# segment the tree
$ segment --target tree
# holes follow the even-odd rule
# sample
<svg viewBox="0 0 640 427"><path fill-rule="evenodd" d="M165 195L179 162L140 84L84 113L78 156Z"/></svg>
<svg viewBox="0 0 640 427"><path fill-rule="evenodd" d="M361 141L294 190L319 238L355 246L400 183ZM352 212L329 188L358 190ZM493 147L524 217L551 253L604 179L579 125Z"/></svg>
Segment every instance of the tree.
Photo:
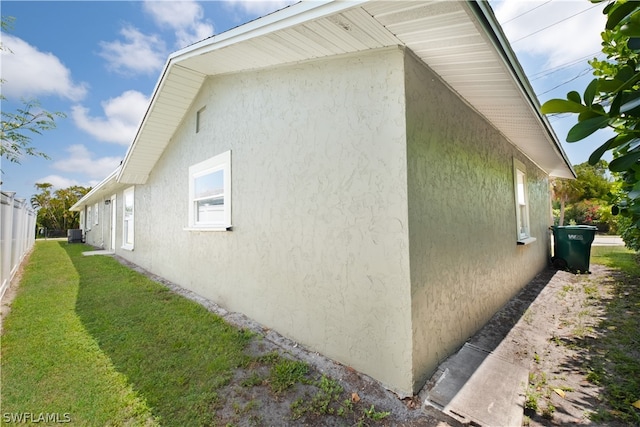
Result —
<svg viewBox="0 0 640 427"><path fill-rule="evenodd" d="M586 162L579 164L574 167L577 175L576 184L581 190L580 200L589 199L597 199L602 200L606 199L611 190L611 180L607 177L608 163L604 160L600 160L595 164L593 165L588 162Z"/></svg>
<svg viewBox="0 0 640 427"><path fill-rule="evenodd" d="M582 194L582 190L578 186L575 180L572 180L557 178L552 181L552 191L553 199L558 201L560 204L560 214L558 224L560 226L564 225L565 213L566 204L578 200Z"/></svg>
<svg viewBox="0 0 640 427"><path fill-rule="evenodd" d="M47 155L32 145L32 136L56 128L56 118L65 118L64 114L60 112L49 112L41 108L39 101L34 99L22 100L23 106L14 112L2 110L0 126L0 157L18 164L24 155L42 157L48 159ZM6 31L11 28L12 18L1 17L1 31ZM0 51L11 51L4 46L0 44ZM6 101L6 97L0 94L0 102ZM5 82L1 79L0 84Z"/></svg>
<svg viewBox="0 0 640 427"><path fill-rule="evenodd" d="M614 158L609 165L609 170L618 176L622 184L621 195L617 201L614 211L630 218L629 226L640 230L640 21L640 2L619 0L610 3L603 9L608 18L602 37L603 52L607 57L606 61L593 60L589 62L593 68L595 78L588 85L582 95L575 91L569 92L566 99L552 99L543 104L541 110L544 114L567 113L577 114L577 124L570 129L566 138L566 142L577 142L593 134L600 129L611 128L616 135L606 141L592 153L588 163L595 166L606 152L611 151ZM591 0L596 3L604 0Z"/></svg>
<svg viewBox="0 0 640 427"><path fill-rule="evenodd" d="M560 218L558 224L564 226L565 212L566 204L587 200L597 200L599 205L601 200L606 200L612 188L612 183L607 176L608 163L604 160L600 160L594 166L586 162L574 166L577 176L575 180L557 178L552 181L552 190L554 200L558 201L560 205Z"/></svg>
<svg viewBox="0 0 640 427"><path fill-rule="evenodd" d="M37 218L36 222L38 227L59 230L65 230L79 227L79 214L76 212L70 212L69 209L82 197L91 189L80 186L72 186L65 189L59 189L52 193L51 191L53 187L51 183L38 183L34 186L40 191L31 197L31 205L38 210Z"/></svg>

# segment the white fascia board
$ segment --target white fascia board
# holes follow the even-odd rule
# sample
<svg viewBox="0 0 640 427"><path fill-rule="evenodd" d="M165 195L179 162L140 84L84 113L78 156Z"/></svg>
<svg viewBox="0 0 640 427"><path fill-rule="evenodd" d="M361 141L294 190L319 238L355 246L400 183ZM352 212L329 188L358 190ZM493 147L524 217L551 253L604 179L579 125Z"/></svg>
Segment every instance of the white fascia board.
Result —
<svg viewBox="0 0 640 427"><path fill-rule="evenodd" d="M117 172L116 180L120 182L123 173L127 166L132 153L135 148L145 121L149 114L157 98L157 95L171 64L171 60L167 60L153 91L151 99L143 116L139 124L138 123L136 134L126 153L121 166Z"/></svg>
<svg viewBox="0 0 640 427"><path fill-rule="evenodd" d="M501 56L503 55L508 69L521 92L527 101L529 107L544 129L553 143L553 147L566 164L568 170L575 178L577 176L564 150L548 120L540 111L540 106L536 95L514 52L494 14L488 1L482 0L475 1L467 0L468 8L477 18L480 25L488 26L486 33L495 37L489 37L496 50Z"/></svg>
<svg viewBox="0 0 640 427"><path fill-rule="evenodd" d="M370 0L306 0L244 24L220 34L208 38L178 51L170 55L157 82L147 109L137 129L136 135L125 155L121 168L116 178L117 182L121 182L125 171L128 167L131 156L135 149L145 122L153 108L158 95L171 68L178 65L183 60L214 50L299 24L343 11L365 3Z"/></svg>
<svg viewBox="0 0 640 427"><path fill-rule="evenodd" d="M80 211L82 206L88 204L93 204L88 202L100 191L105 188L108 184L116 182L116 177L120 171L122 167L119 167L114 171L102 181L94 187L86 194L71 207L70 206L69 211Z"/></svg>
<svg viewBox="0 0 640 427"><path fill-rule="evenodd" d="M305 0L280 10L201 41L176 52L169 57L170 61L179 61L208 52L268 34L300 24L342 12L365 3L371 0Z"/></svg>

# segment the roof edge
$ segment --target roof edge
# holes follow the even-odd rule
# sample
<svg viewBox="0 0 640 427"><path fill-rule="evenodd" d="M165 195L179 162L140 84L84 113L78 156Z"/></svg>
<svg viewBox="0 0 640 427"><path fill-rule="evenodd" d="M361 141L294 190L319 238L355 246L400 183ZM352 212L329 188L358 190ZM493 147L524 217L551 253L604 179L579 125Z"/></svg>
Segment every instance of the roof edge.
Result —
<svg viewBox="0 0 640 427"><path fill-rule="evenodd" d="M104 187L110 182L115 180L116 177L122 168L121 166L115 169L115 170L99 183L73 205L69 209L69 211L79 211L81 206L85 204L89 200L99 191Z"/></svg>
<svg viewBox="0 0 640 427"><path fill-rule="evenodd" d="M122 182L132 154L136 149L139 136L161 90L171 69L187 59L199 55L266 34L304 22L333 14L337 12L355 7L371 0L350 0L346 1L326 0L306 0L289 6L239 26L186 47L171 54L168 58L157 82L147 108L139 125L135 136L125 155L122 165L116 177L116 182ZM138 180L134 184L145 183Z"/></svg>
<svg viewBox="0 0 640 427"><path fill-rule="evenodd" d="M518 59L494 14L489 2L485 0L468 0L467 3L471 12L476 16L479 24L485 26L485 33L489 36L491 41L494 45L497 53L501 55L505 64L506 65L521 89L535 115L553 143L553 147L565 163L571 175L576 179L577 176L562 146L548 120L540 111L539 101Z"/></svg>
<svg viewBox="0 0 640 427"><path fill-rule="evenodd" d="M303 0L259 18L203 40L173 53L169 57L169 61L180 61L210 51L214 47L218 49L296 25L359 6L371 0L350 0L346 1L326 0Z"/></svg>

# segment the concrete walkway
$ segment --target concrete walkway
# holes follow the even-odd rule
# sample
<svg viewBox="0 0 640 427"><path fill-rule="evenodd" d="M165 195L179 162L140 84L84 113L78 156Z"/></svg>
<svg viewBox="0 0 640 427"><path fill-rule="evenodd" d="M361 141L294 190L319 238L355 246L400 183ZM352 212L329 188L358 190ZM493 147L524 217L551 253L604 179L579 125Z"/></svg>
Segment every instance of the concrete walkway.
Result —
<svg viewBox="0 0 640 427"><path fill-rule="evenodd" d="M104 255L115 255L115 253L114 251L106 250L95 250L91 251L87 251L82 253L83 256L87 256Z"/></svg>
<svg viewBox="0 0 640 427"><path fill-rule="evenodd" d="M596 235L592 246L625 246L624 242L620 236L610 235Z"/></svg>
<svg viewBox="0 0 640 427"><path fill-rule="evenodd" d="M538 275L497 313L490 320L484 327L468 340L462 348L442 363L419 395L425 407L434 407L464 424L476 426L522 426L525 398L533 352L531 348L544 348L547 344L546 331L536 329L527 323L525 312L550 304L554 294L572 274L549 269Z"/></svg>
<svg viewBox="0 0 640 427"><path fill-rule="evenodd" d="M456 354L445 361L434 375L435 384L428 394L425 405L432 405L463 423L478 426L522 426L525 393L530 369L515 364L486 349L467 343Z"/></svg>

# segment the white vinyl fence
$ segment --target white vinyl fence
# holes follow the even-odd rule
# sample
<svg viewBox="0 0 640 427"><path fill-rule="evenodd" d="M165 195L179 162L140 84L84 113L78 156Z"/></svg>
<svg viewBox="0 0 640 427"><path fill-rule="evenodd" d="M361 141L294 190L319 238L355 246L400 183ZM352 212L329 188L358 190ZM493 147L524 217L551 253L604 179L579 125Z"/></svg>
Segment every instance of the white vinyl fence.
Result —
<svg viewBox="0 0 640 427"><path fill-rule="evenodd" d="M0 197L0 297L3 296L11 281L23 261L25 256L33 246L35 241L35 235L36 213L25 199L15 198L15 193L1 191Z"/></svg>

